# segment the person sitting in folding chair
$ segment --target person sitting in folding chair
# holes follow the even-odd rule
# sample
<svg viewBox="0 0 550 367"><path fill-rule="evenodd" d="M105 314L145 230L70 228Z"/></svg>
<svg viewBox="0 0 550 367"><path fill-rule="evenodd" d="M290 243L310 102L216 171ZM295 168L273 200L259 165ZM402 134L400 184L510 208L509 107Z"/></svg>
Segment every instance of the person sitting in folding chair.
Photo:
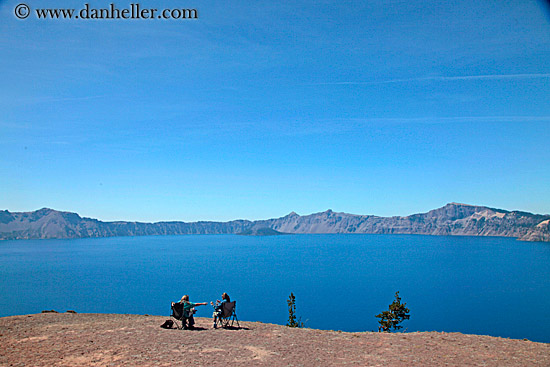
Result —
<svg viewBox="0 0 550 367"><path fill-rule="evenodd" d="M231 321L231 327L236 320L239 328L240 326L236 314L235 309L236 305L236 301L231 302L226 292L222 296L222 300L221 302L218 300L215 307L213 328L217 328L218 323L224 328L229 326L229 322ZM214 304L211 302L212 306Z"/></svg>
<svg viewBox="0 0 550 367"><path fill-rule="evenodd" d="M195 311L194 307L196 306L207 305L207 302L197 303L189 302L189 295L184 295L178 303L183 305L183 316L182 321L183 325L183 329L193 329L195 323L193 315Z"/></svg>
<svg viewBox="0 0 550 367"><path fill-rule="evenodd" d="M221 320L221 319L223 312L223 306L226 302L230 302L230 298L228 294L224 292L221 297L223 301L217 300L215 306L214 303L212 302L209 303L214 307L213 318L213 328L217 328L217 320Z"/></svg>

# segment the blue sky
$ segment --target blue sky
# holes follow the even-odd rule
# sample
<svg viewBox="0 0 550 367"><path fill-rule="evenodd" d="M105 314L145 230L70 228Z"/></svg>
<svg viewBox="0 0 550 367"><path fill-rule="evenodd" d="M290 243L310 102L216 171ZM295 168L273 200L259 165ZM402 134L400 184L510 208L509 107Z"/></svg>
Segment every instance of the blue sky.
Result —
<svg viewBox="0 0 550 367"><path fill-rule="evenodd" d="M302 215L330 209L358 214L405 215L434 209L452 201L550 214L550 167L548 160L550 133L550 14L542 1L467 1L444 3L437 1L295 1L291 3L246 1L169 1L141 2L142 7L182 7L199 9L198 21L125 20L18 20L12 12L18 1L0 0L0 209L27 211L50 207L104 220L205 220L258 219L283 216L293 210ZM48 7L81 8L86 1L48 1ZM109 1L89 1L94 7L108 7ZM43 1L27 0L31 8L45 6ZM129 3L114 3L121 9Z"/></svg>

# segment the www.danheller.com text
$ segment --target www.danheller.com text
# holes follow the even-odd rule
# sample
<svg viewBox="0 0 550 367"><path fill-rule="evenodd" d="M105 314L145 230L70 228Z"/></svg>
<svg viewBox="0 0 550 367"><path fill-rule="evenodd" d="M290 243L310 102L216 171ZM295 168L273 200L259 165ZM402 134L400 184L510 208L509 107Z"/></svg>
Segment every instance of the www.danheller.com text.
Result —
<svg viewBox="0 0 550 367"><path fill-rule="evenodd" d="M128 7L122 8L118 8L114 3L110 3L108 7L98 8L93 7L86 2L81 9L67 8L40 8L32 9L26 4L21 3L14 8L14 13L17 18L21 19L25 19L34 13L37 19L81 19L85 20L106 19L131 19L135 20L144 19L198 19L198 13L197 9L191 8L169 8L165 9L149 8L142 7L139 3L131 3Z"/></svg>

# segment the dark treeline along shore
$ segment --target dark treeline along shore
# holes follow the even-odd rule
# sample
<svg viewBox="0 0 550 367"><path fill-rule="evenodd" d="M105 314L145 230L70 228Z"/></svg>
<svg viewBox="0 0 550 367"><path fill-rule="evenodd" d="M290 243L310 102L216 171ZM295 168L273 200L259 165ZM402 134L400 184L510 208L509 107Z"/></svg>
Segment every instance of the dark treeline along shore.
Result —
<svg viewBox="0 0 550 367"><path fill-rule="evenodd" d="M272 235L287 233L292 234L352 233L371 234L407 234L440 235L493 236L511 237L526 241L550 241L550 215L543 215L455 203L450 203L441 208L432 210L428 212L406 216L382 217L371 215L358 215L328 211L302 216L293 212L281 218L253 221L245 220L236 220L225 222L200 221L196 222L181 222L177 221L149 223L118 221L114 222L105 222L89 218L83 218L75 213L58 211L45 208L32 212L18 212L0 211L0 239L6 240L23 239L50 239L158 235L215 234Z"/></svg>

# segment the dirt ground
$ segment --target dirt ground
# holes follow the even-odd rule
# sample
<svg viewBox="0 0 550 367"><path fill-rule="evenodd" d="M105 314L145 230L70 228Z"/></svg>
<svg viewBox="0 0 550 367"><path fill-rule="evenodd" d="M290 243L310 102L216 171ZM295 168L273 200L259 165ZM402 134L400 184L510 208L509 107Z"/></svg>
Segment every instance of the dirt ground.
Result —
<svg viewBox="0 0 550 367"><path fill-rule="evenodd" d="M223 329L212 329L210 319L196 318L197 330L162 329L158 327L168 318L164 316L97 314L44 313L0 318L0 366L187 366L191 365L206 366L345 366L550 366L550 344L456 333L423 332L390 334L369 332L353 333L307 329L295 329L277 325L252 322L240 322L241 328Z"/></svg>

